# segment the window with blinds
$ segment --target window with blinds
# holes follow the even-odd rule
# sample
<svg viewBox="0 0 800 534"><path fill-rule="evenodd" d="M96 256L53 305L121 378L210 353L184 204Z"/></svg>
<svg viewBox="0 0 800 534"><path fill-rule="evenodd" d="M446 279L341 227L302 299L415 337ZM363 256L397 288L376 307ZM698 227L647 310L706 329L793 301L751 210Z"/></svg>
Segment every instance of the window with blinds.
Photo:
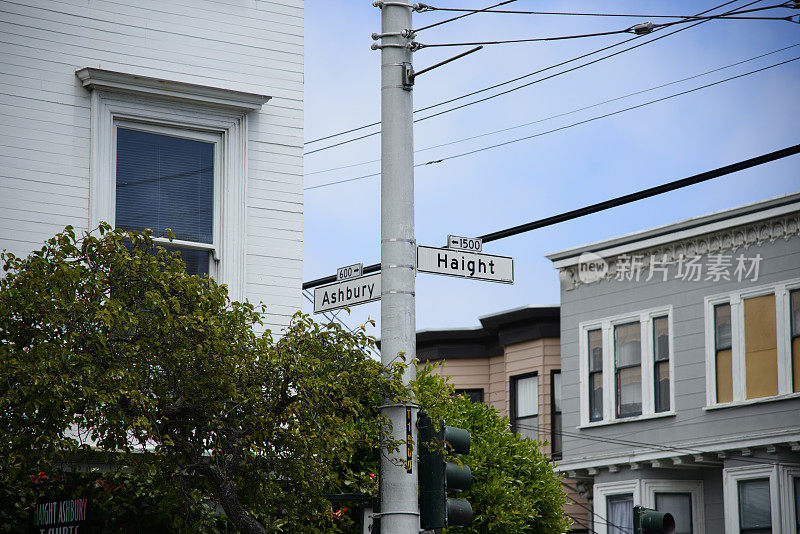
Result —
<svg viewBox="0 0 800 534"><path fill-rule="evenodd" d="M159 240L167 249L179 251L190 274L208 275L213 261L215 214L215 143L169 135L119 125L116 129L116 202L115 225L119 228L130 230L152 229L154 238L166 238L168 228L174 235L174 242L168 245L166 240Z"/></svg>

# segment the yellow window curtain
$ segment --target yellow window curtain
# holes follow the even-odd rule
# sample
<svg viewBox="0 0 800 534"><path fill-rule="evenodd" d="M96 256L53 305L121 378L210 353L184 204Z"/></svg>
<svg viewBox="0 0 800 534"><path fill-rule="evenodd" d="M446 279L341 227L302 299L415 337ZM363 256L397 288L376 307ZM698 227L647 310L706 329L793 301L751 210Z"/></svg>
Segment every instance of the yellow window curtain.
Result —
<svg viewBox="0 0 800 534"><path fill-rule="evenodd" d="M777 346L775 295L771 294L752 298L744 299L745 356L746 376L746 395L748 399L778 395Z"/></svg>

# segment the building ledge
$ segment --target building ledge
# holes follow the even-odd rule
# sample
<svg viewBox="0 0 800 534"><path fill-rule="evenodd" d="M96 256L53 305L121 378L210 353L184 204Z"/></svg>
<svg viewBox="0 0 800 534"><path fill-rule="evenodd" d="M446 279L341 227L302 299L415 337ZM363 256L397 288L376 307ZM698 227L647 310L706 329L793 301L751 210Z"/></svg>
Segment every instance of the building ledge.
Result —
<svg viewBox="0 0 800 534"><path fill-rule="evenodd" d="M167 80L125 73L87 67L76 71L76 75L84 86L91 91L97 89L110 92L133 94L208 105L239 111L245 113L260 109L271 97L266 95L244 92L221 88Z"/></svg>

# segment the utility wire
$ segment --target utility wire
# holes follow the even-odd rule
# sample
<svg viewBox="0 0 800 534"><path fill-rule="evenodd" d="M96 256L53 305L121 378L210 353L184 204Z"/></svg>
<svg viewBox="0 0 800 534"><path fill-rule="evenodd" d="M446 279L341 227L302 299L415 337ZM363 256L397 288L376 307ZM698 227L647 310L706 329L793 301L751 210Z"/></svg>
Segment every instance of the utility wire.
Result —
<svg viewBox="0 0 800 534"><path fill-rule="evenodd" d="M718 20L735 18L722 15L715 15L704 17L695 17L682 20L656 24L648 23L644 23L645 27L638 25L631 26L624 29L573 35L548 37L512 39L506 40L448 43L424 44L426 43L415 43L415 48L418 49L438 47L455 47L464 46L487 45L509 44L552 41L567 40L632 33L650 33L656 29L692 22L699 20L707 20L714 19ZM738 19L759 20L775 20L792 21L794 15L786 17L734 17Z"/></svg>
<svg viewBox="0 0 800 534"><path fill-rule="evenodd" d="M480 237L484 242L488 242L501 239L602 211L706 181L800 153L800 143L786 148L741 161L691 176L587 206L506 229L493 232ZM303 283L302 288L308 289L337 281L336 276L332 275ZM380 263L363 267L362 272L366 274L380 271Z"/></svg>
<svg viewBox="0 0 800 534"><path fill-rule="evenodd" d="M621 445L635 447L647 448L662 452L675 452L687 455L712 454L711 452L693 448L654 444L650 443L611 437L596 436L576 433L565 431L556 431L551 428L549 429L544 425L534 425L522 423L517 423L515 427L527 430L538 431L540 427L546 431L572 438L615 445ZM736 459L743 462L761 465L774 465L778 462L766 458L741 456L743 457Z"/></svg>
<svg viewBox="0 0 800 534"><path fill-rule="evenodd" d="M598 120L620 114L697 91L750 75L798 60L800 55L791 59L707 84L670 95L625 108L572 123L559 127L487 146L413 165L415 168L435 164L454 159L528 140L564 130ZM380 176L380 172L315 185L303 188L309 190Z"/></svg>
<svg viewBox="0 0 800 534"><path fill-rule="evenodd" d="M603 13L558 12L536 11L499 10L485 11L494 14L512 14L535 15L583 16L606 17L649 18L700 18L696 15L674 15L652 14L625 14ZM478 11L466 8L444 8L422 4L418 4L423 8L421 12L432 11L457 12L466 12L477 13ZM790 7L790 1L785 3L757 9L762 10L783 7ZM739 11L739 13L744 13L756 10L747 10L745 11ZM729 18L737 18L733 16Z"/></svg>
<svg viewBox="0 0 800 534"><path fill-rule="evenodd" d="M415 153L426 151L505 132L562 117L604 105L613 102L680 83L704 76L746 63L780 52L799 46L800 42L788 46L707 71L655 86L616 97L575 109L532 121L463 138L417 149ZM304 173L306 177L319 174L381 162L379 158L367 161Z"/></svg>
<svg viewBox="0 0 800 534"><path fill-rule="evenodd" d="M488 146L441 158L427 162L421 165L430 165L496 148L531 139L605 118L640 108L714 86L779 66L798 60L800 55L791 59L711 83L653 100L580 121L557 128L522 137Z"/></svg>
<svg viewBox="0 0 800 534"><path fill-rule="evenodd" d="M573 62L627 43L643 36L635 36L630 39L609 45L564 61L517 77L512 79L477 90L434 104L415 110L414 113L422 112L497 88ZM614 56L620 53L631 50L693 27L708 21L703 19L695 24L678 29L674 31L599 59L559 73L555 75L566 73ZM306 145L329 139L371 127L381 125L380 121L378 121L305 142ZM357 138L304 153L305 155L376 135L381 131L377 131ZM724 3L702 12L698 16L734 3L739 0L730 0ZM513 89L514 90L551 78L550 76ZM754 4L761 0L756 0L741 7L743 8ZM448 112L460 108L460 107L445 111Z"/></svg>
<svg viewBox="0 0 800 534"><path fill-rule="evenodd" d="M458 20L463 18L469 16L479 13L486 12L500 6L515 2L517 0L506 0L497 4L478 10L464 10L469 11L468 13L435 23L422 27L412 30L412 32L417 32L434 27Z"/></svg>

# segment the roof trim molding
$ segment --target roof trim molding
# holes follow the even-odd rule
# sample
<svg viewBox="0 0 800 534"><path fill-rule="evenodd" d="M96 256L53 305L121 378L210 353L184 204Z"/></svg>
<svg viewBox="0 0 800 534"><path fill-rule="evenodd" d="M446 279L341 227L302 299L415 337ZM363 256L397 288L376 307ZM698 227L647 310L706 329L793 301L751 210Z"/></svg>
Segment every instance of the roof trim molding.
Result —
<svg viewBox="0 0 800 534"><path fill-rule="evenodd" d="M244 113L257 110L272 97L270 96L227 89L161 79L107 70L86 67L75 71L76 75L84 87L90 90L100 90L109 92L133 94L207 105L238 111Z"/></svg>
<svg viewBox="0 0 800 534"><path fill-rule="evenodd" d="M701 216L614 238L548 254L545 257L553 262L553 267L557 269L578 265L581 253L592 252L606 258L687 240L711 233L755 223L800 211L800 192L785 195L754 203Z"/></svg>

